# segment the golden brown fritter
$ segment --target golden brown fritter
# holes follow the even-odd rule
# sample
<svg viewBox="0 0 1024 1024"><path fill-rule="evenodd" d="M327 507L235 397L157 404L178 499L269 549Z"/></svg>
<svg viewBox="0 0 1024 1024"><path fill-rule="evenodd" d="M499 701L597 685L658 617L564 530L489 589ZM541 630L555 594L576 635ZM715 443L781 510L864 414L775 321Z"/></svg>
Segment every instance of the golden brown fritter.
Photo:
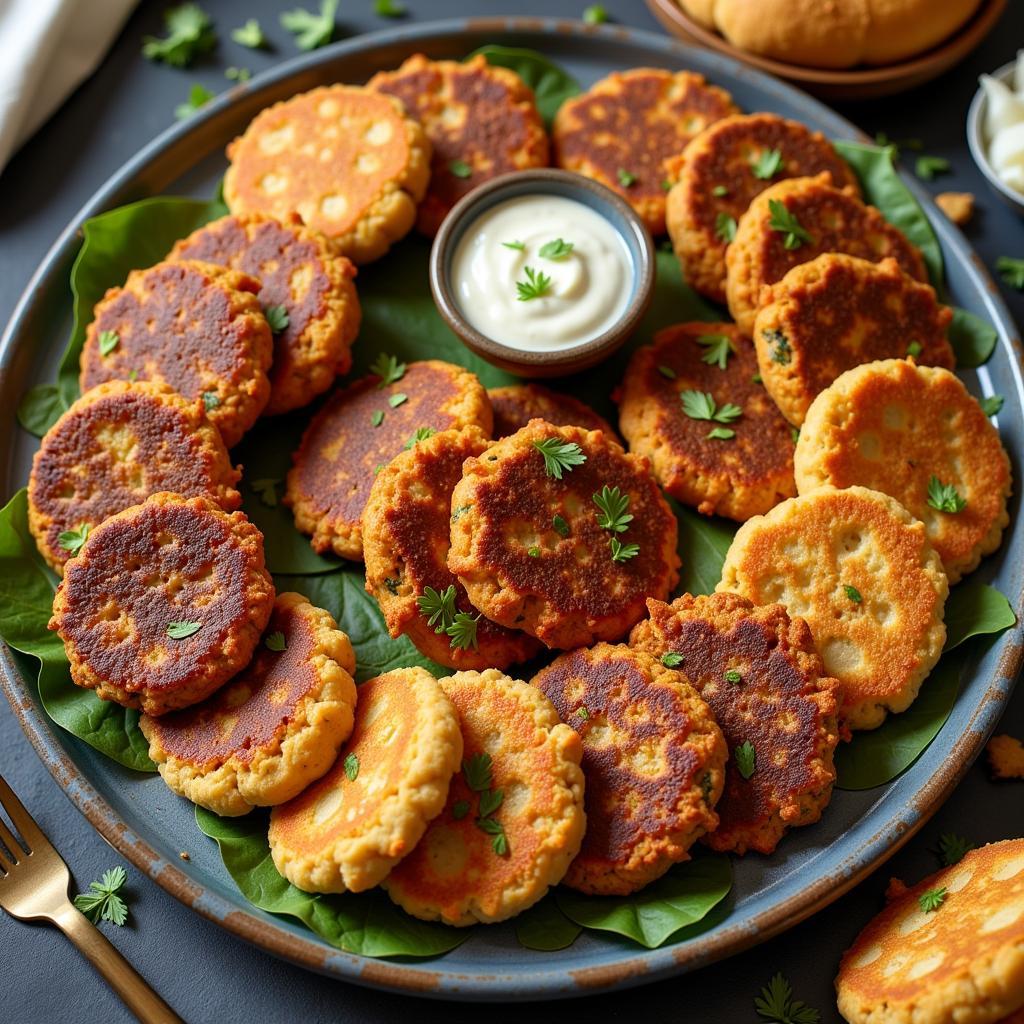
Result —
<svg viewBox="0 0 1024 1024"><path fill-rule="evenodd" d="M669 494L705 514L718 514L742 521L764 512L797 492L793 476L793 439L791 429L757 379L757 362L750 342L730 323L684 323L665 328L655 335L654 344L636 349L626 372L620 403L620 426L631 450L649 458L656 477Z"/></svg>
<svg viewBox="0 0 1024 1024"><path fill-rule="evenodd" d="M171 491L188 497L205 494L227 511L235 510L242 501L235 487L241 474L232 464L219 432L208 419L201 399L186 400L165 385L147 382L111 381L89 390L66 411L44 437L34 457L28 488L28 523L42 556L58 574L85 534L109 516L144 501L154 492Z"/></svg>
<svg viewBox="0 0 1024 1024"><path fill-rule="evenodd" d="M581 427L587 430L602 430L610 437L618 439L616 433L609 423L589 406L577 399L533 383L487 389L494 416L493 438L499 439L511 435L528 424L531 419L542 419L557 426L569 425Z"/></svg>
<svg viewBox="0 0 1024 1024"><path fill-rule="evenodd" d="M733 594L721 593L705 596L684 595L670 604L649 600L650 618L636 625L630 637L630 646L671 662L680 658L679 667L709 706L726 739L729 754L723 795L716 807L721 823L702 840L712 848L742 854L751 849L764 854L772 853L787 829L816 822L830 799L835 775L833 756L839 737L837 719L840 691L836 680L827 676L806 622L789 616L781 605L758 606Z"/></svg>
<svg viewBox="0 0 1024 1024"><path fill-rule="evenodd" d="M482 54L465 61L431 61L422 54L415 54L394 71L380 71L367 83L367 87L397 97L422 125L433 147L429 187L418 209L417 226L422 233L433 237L450 208L465 194L491 178L510 172L548 165L548 138L531 90L513 70L489 64Z"/></svg>

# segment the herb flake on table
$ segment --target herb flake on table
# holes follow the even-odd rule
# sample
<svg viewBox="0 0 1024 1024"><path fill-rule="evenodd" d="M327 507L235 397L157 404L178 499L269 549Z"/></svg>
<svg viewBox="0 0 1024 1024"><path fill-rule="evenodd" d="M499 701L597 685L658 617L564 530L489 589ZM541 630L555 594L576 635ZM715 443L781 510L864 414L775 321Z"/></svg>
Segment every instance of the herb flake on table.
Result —
<svg viewBox="0 0 1024 1024"><path fill-rule="evenodd" d="M922 155L915 162L915 174L924 181L932 181L937 175L948 173L951 168L949 160L941 157Z"/></svg>
<svg viewBox="0 0 1024 1024"><path fill-rule="evenodd" d="M110 330L103 330L99 332L98 341L98 346L100 354L105 357L115 350L119 343L119 336L118 332Z"/></svg>
<svg viewBox="0 0 1024 1024"><path fill-rule="evenodd" d="M201 622L189 621L171 621L166 628L166 635L172 639L186 639L197 633L202 627Z"/></svg>
<svg viewBox="0 0 1024 1024"><path fill-rule="evenodd" d="M471 177L473 172L472 166L464 160L458 159L449 160L448 167L451 174L460 179L467 179Z"/></svg>
<svg viewBox="0 0 1024 1024"><path fill-rule="evenodd" d="M81 549L89 535L91 528L88 524L84 524L80 528L61 532L58 538L58 544L60 548L66 551L71 555L76 555Z"/></svg>
<svg viewBox="0 0 1024 1024"><path fill-rule="evenodd" d="M756 749L748 739L734 749L734 760L737 768L743 779L749 780L756 770Z"/></svg>
<svg viewBox="0 0 1024 1024"><path fill-rule="evenodd" d="M358 777L360 766L359 758L354 752L350 752L346 756L343 762L343 770L348 780L354 782Z"/></svg>
<svg viewBox="0 0 1024 1024"><path fill-rule="evenodd" d="M603 5L597 4L586 6L582 13L582 20L589 25L597 25L606 23L609 19L609 15Z"/></svg>
<svg viewBox="0 0 1024 1024"><path fill-rule="evenodd" d="M377 16L388 18L400 18L405 16L407 12L406 6L398 0L375 0L374 5L374 11Z"/></svg>
<svg viewBox="0 0 1024 1024"><path fill-rule="evenodd" d="M935 510L951 514L956 514L962 511L967 505L967 500L961 496L952 484L943 484L936 476L932 475L929 480L927 492L927 504Z"/></svg>
<svg viewBox="0 0 1024 1024"><path fill-rule="evenodd" d="M335 17L338 7L338 0L321 0L319 13L314 14L300 7L280 14L280 23L284 29L294 35L296 44L302 51L309 51L324 46L332 41L335 28Z"/></svg>
<svg viewBox="0 0 1024 1024"><path fill-rule="evenodd" d="M937 911L947 899L948 892L945 886L927 890L921 893L918 897L918 904L922 912L927 914Z"/></svg>
<svg viewBox="0 0 1024 1024"><path fill-rule="evenodd" d="M543 258L555 261L565 259L574 249L574 242L567 242L561 238L557 238L546 243L539 249L539 255Z"/></svg>
<svg viewBox="0 0 1024 1024"><path fill-rule="evenodd" d="M635 557L639 554L639 545L635 543L625 544L621 543L618 537L612 536L609 542L611 553L612 561L618 563L623 563Z"/></svg>
<svg viewBox="0 0 1024 1024"><path fill-rule="evenodd" d="M398 360L394 355L380 353L370 367L370 372L380 378L377 384L379 390L401 379L406 372L407 364Z"/></svg>
<svg viewBox="0 0 1024 1024"><path fill-rule="evenodd" d="M142 54L148 59L163 62L173 67L182 68L188 67L195 58L214 49L218 40L210 16L195 3L186 3L164 11L164 21L167 35L162 38L147 36L143 40Z"/></svg>
<svg viewBox="0 0 1024 1024"><path fill-rule="evenodd" d="M548 476L561 481L563 471L571 471L574 467L585 463L587 457L578 444L574 442L564 442L558 437L550 437L540 441L533 441L533 447L543 456L545 472Z"/></svg>
<svg viewBox="0 0 1024 1024"><path fill-rule="evenodd" d="M552 284L552 278L541 271L537 271L529 266L525 266L523 271L527 281L517 281L516 285L518 301L526 301L543 296L549 292Z"/></svg>
<svg viewBox="0 0 1024 1024"><path fill-rule="evenodd" d="M176 120L186 120L213 99L215 94L210 90L201 84L197 83L191 86L189 93L188 100L176 106L174 112Z"/></svg>
<svg viewBox="0 0 1024 1024"><path fill-rule="evenodd" d="M625 532L634 518L632 514L627 513L630 498L629 494L623 494L617 486L611 488L604 484L601 491L593 494L591 498L600 511L598 518L598 525L603 529L618 533Z"/></svg>
<svg viewBox="0 0 1024 1024"><path fill-rule="evenodd" d="M719 212L716 216L715 223L715 235L719 240L728 244L735 240L737 228L737 222L735 218L723 212Z"/></svg>
<svg viewBox="0 0 1024 1024"><path fill-rule="evenodd" d="M281 305L273 305L264 308L264 315L271 330L275 334L280 334L290 325L290 318L285 306Z"/></svg>
<svg viewBox="0 0 1024 1024"><path fill-rule="evenodd" d="M73 902L74 906L89 920L96 925L100 920L109 922L122 927L128 919L128 907L121 894L127 879L127 874L124 868L119 866L104 872L101 880L90 882L88 890L75 896Z"/></svg>
<svg viewBox="0 0 1024 1024"><path fill-rule="evenodd" d="M782 201L771 198L768 203L770 216L768 225L770 229L784 235L783 245L786 250L794 250L805 244L813 244L813 238L801 224L795 214L790 211Z"/></svg>
<svg viewBox="0 0 1024 1024"><path fill-rule="evenodd" d="M267 40L258 20L254 18L250 18L240 27L232 30L230 34L232 40L240 45L250 49L262 49L267 47Z"/></svg>
<svg viewBox="0 0 1024 1024"><path fill-rule="evenodd" d="M955 833L945 833L940 836L937 852L940 862L947 867L957 864L966 854L975 848L975 844L966 838Z"/></svg>
<svg viewBox="0 0 1024 1024"><path fill-rule="evenodd" d="M276 487L282 481L272 478L258 478L249 482L249 487L259 498L262 504L272 508L277 506L278 502Z"/></svg>
<svg viewBox="0 0 1024 1024"><path fill-rule="evenodd" d="M684 414L693 419L728 424L733 422L742 415L742 409L734 404L726 403L719 407L710 393L693 390L685 390L680 393L680 398Z"/></svg>
<svg viewBox="0 0 1024 1024"><path fill-rule="evenodd" d="M735 352L733 344L727 335L721 334L708 334L697 337L697 344L707 349L701 356L702 363L715 366L725 371L729 357Z"/></svg>
<svg viewBox="0 0 1024 1024"><path fill-rule="evenodd" d="M1003 256L998 258L996 262L996 268L1003 282L1016 290L1024 290L1024 259Z"/></svg>
<svg viewBox="0 0 1024 1024"><path fill-rule="evenodd" d="M760 997L755 997L754 1004L756 1012L761 1018L774 1024L820 1024L820 1012L799 1000L794 1000L790 983L781 973L777 973L771 979L767 987L762 987Z"/></svg>
<svg viewBox="0 0 1024 1024"><path fill-rule="evenodd" d="M229 80L241 83L245 82L251 79L252 74L250 70L245 67L230 66L225 69L225 77Z"/></svg>
<svg viewBox="0 0 1024 1024"><path fill-rule="evenodd" d="M777 174L782 167L783 163L781 151L777 149L769 149L762 152L752 166L752 172L755 177L761 180L769 180Z"/></svg>
<svg viewBox="0 0 1024 1024"><path fill-rule="evenodd" d="M625 188L631 187L637 181L637 176L633 173L623 168L619 168L617 171L617 178L620 185Z"/></svg>
<svg viewBox="0 0 1024 1024"><path fill-rule="evenodd" d="M992 417L999 413L1003 407L1005 399L1003 395L999 394L994 394L978 400L982 410L987 417Z"/></svg>
<svg viewBox="0 0 1024 1024"><path fill-rule="evenodd" d="M285 651L287 646L285 636L282 631L273 631L265 639L264 644L267 649L276 653Z"/></svg>
<svg viewBox="0 0 1024 1024"><path fill-rule="evenodd" d="M454 585L449 585L443 592L426 585L423 592L417 599L417 604L420 611L427 619L428 626L433 627L438 634L444 633L453 622L456 612L455 600L456 596L456 589Z"/></svg>

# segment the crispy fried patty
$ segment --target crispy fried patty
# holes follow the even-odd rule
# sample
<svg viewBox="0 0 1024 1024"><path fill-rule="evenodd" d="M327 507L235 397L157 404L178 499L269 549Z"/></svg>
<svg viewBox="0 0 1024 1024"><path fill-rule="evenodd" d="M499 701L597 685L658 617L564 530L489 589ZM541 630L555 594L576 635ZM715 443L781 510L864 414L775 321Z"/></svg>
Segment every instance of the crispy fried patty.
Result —
<svg viewBox="0 0 1024 1024"><path fill-rule="evenodd" d="M586 404L571 396L559 393L537 384L530 383L487 389L494 416L493 436L499 439L514 433L528 424L531 419L542 419L557 426L568 425L581 427L587 430L603 430L610 438L617 439L616 433L609 423Z"/></svg>

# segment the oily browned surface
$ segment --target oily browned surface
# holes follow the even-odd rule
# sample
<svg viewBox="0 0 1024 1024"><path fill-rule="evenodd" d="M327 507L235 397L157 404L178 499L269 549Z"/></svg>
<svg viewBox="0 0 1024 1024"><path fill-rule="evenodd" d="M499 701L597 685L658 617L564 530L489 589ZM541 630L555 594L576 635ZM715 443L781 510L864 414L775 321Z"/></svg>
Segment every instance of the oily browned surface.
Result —
<svg viewBox="0 0 1024 1024"><path fill-rule="evenodd" d="M556 392L541 385L530 383L488 389L488 394L494 414L493 436L498 439L512 434L528 424L531 419L539 418L556 425L574 425L589 430L603 430L612 438L616 438L616 433L609 423L583 402L571 396Z"/></svg>

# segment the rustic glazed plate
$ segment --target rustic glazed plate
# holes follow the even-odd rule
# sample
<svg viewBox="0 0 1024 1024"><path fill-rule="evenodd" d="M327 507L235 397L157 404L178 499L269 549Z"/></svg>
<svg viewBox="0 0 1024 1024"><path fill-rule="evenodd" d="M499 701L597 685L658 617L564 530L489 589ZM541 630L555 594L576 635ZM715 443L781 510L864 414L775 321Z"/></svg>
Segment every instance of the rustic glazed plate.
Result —
<svg viewBox="0 0 1024 1024"><path fill-rule="evenodd" d="M315 970L362 984L434 997L509 1001L576 995L664 978L727 956L790 927L841 895L903 844L944 801L977 755L1006 702L1023 657L1020 625L983 650L975 648L951 715L930 747L899 779L874 790L836 793L821 823L788 836L775 855L737 860L733 891L707 931L663 948L648 950L589 932L561 953L539 953L519 947L511 925L476 928L462 947L434 960L397 963L349 955L326 944L297 923L256 910L241 897L222 864L215 845L197 832L190 805L172 795L156 776L141 776L121 768L51 723L40 707L29 661L0 650L3 686L32 743L61 786L103 836L138 867L193 909L266 950ZM219 98L187 123L170 128L102 187L60 237L33 279L0 344L0 399L8 412L0 420L0 454L4 499L25 483L36 442L16 426L13 411L26 388L51 379L70 327L68 277L83 219L126 202L161 193L211 195L224 169L223 147L264 106L319 84L340 80L358 82L420 50L435 58L458 58L488 42L541 50L586 85L611 71L642 65L695 69L729 90L745 110L770 110L802 121L834 138L861 138L854 126L794 89L721 55L685 46L653 34L540 19L471 19L415 26L354 39L295 59ZM951 300L995 324L1001 340L990 362L964 376L973 389L1007 396L998 424L1019 481L1024 425L1019 343L997 290L959 232L940 216L916 183L906 181L928 211L942 245ZM1012 522L999 553L986 561L977 575L999 587L1020 614L1024 563L1024 531L1015 497L1011 507ZM184 848L192 855L188 864L178 858Z"/></svg>

